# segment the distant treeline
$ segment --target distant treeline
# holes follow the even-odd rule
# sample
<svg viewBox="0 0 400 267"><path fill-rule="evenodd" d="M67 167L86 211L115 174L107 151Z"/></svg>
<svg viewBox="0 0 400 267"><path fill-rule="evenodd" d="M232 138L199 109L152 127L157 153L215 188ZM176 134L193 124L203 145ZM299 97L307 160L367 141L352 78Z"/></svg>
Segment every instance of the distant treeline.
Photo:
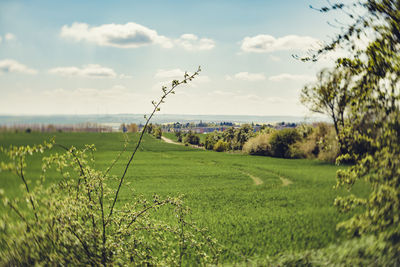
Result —
<svg viewBox="0 0 400 267"><path fill-rule="evenodd" d="M99 123L94 123L86 122L88 123L66 124L52 124L30 123L23 123L11 125L0 125L0 132L111 132L115 131L128 132L141 132L144 126L145 125L133 123L123 123L117 128L107 125ZM222 132L231 127L240 128L242 124L234 122L204 122L200 121L199 123L179 123L181 122L158 124L149 124L150 131L154 127L160 127L163 132L179 132L177 131L187 132L192 131L196 133L210 133L215 131ZM258 131L264 127L277 128L275 129L288 128L292 128L298 125L295 123L280 122L273 124L264 124L252 123L250 124L254 132Z"/></svg>
<svg viewBox="0 0 400 267"><path fill-rule="evenodd" d="M0 132L28 132L26 133L35 132L112 132L113 128L110 126L103 125L95 123L81 123L79 124L64 125L42 124L22 124L14 125L0 126Z"/></svg>

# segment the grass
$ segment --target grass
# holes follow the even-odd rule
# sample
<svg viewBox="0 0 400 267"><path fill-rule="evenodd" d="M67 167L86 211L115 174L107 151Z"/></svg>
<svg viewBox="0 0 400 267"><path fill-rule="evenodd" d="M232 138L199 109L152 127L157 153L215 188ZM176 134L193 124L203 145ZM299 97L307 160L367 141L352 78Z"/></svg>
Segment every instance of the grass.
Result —
<svg viewBox="0 0 400 267"><path fill-rule="evenodd" d="M124 187L121 193L120 204L131 199L130 186L138 194L150 197L154 194L162 196L175 196L183 194L186 205L192 209L192 219L201 226L206 227L225 249L222 262L237 262L249 257L268 255L274 255L280 252L295 251L325 247L329 244L339 242L344 238L344 234L336 231L336 224L350 216L337 212L333 205L334 197L347 192L333 190L337 166L314 160L293 160L206 151L165 143L150 136L145 136L141 149L136 156L134 163L127 173L126 182L130 182L129 187ZM98 168L105 169L123 146L123 135L118 133L60 133L54 134L32 133L0 133L0 146L37 144L56 135L56 141L67 146L81 146L94 143L97 147L96 164ZM19 193L21 182L10 173L0 173L0 185L11 198ZM29 160L28 178L34 182L40 176L40 158L35 156ZM130 153L126 152L113 170L113 174L120 175ZM355 193L366 194L366 187L361 185L354 187ZM292 184L283 187L280 177L290 180ZM172 220L166 212L161 210L158 215L168 220ZM259 178L263 183L257 186L249 175ZM138 135L131 134L131 149ZM10 212L1 208L0 212ZM48 183L55 182L49 178Z"/></svg>

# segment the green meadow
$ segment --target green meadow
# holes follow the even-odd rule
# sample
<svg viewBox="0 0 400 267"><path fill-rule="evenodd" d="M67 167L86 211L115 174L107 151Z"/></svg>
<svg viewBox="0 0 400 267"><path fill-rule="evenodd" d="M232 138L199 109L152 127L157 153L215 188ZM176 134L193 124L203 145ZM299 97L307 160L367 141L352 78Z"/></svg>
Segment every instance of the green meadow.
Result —
<svg viewBox="0 0 400 267"><path fill-rule="evenodd" d="M130 201L133 194L150 197L155 194L162 196L176 196L183 195L184 202L191 210L191 219L201 226L208 228L211 235L215 237L224 249L221 259L224 263L240 262L247 258L275 255L281 252L296 251L324 247L330 244L339 242L345 238L345 233L336 231L336 224L352 215L340 214L333 206L333 201L337 195L347 194L347 192L333 189L336 182L335 174L339 167L334 165L315 160L298 159L294 160L244 155L237 153L221 153L172 144L168 144L147 134L129 170L119 203ZM0 133L0 146L38 144L55 136L57 143L67 146L81 147L85 144L95 144L97 149L95 153L96 167L106 169L122 148L124 141L123 133ZM14 174L2 172L0 176L0 186L10 198L19 194L21 182ZM41 155L35 155L28 160L27 176L32 185L39 178L41 170ZM112 171L116 176L121 174L132 149L137 139L138 134L129 134L130 145ZM165 220L173 220L167 209L158 211L157 216ZM362 184L352 189L360 193L366 193L366 189ZM53 183L59 177L55 174L49 176L45 183ZM0 212L11 212L2 207ZM62 152L56 147L52 152Z"/></svg>

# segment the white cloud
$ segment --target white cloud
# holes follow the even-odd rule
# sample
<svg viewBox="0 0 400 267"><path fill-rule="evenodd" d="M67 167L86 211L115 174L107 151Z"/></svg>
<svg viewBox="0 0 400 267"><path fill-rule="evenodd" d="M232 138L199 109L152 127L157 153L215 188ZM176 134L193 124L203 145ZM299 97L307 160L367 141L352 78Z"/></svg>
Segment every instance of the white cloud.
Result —
<svg viewBox="0 0 400 267"><path fill-rule="evenodd" d="M178 68L177 69L173 69L167 70L163 69L157 70L157 71L154 77L158 79L162 79L166 80L167 78L168 82L170 82L174 79L181 80L183 80L185 72ZM201 75L196 76L190 83L205 83L211 81L211 80L208 76L199 74ZM187 74L191 75L191 72Z"/></svg>
<svg viewBox="0 0 400 267"><path fill-rule="evenodd" d="M61 37L71 39L75 41L87 41L102 46L109 46L121 48L134 48L154 44L160 45L166 48L171 48L173 45L172 41L168 38L159 34L155 31L139 24L130 22L125 24L105 24L98 26L90 26L85 23L74 23L70 26L64 25L61 30Z"/></svg>
<svg viewBox="0 0 400 267"><path fill-rule="evenodd" d="M217 90L213 91L207 94L210 96L234 96L235 94L235 93L227 91L226 91Z"/></svg>
<svg viewBox="0 0 400 267"><path fill-rule="evenodd" d="M35 70L27 67L27 66L20 63L14 60L10 59L0 60L0 74L3 73L9 73L14 72L28 74L35 74L38 72Z"/></svg>
<svg viewBox="0 0 400 267"><path fill-rule="evenodd" d="M272 61L277 62L281 61L281 58L278 57L273 55L270 55L269 57Z"/></svg>
<svg viewBox="0 0 400 267"><path fill-rule="evenodd" d="M307 50L318 44L318 40L312 37L306 36L288 35L280 38L276 38L270 35L261 34L251 37L245 37L241 43L241 50L245 52L251 52L264 53L277 51L290 50Z"/></svg>
<svg viewBox="0 0 400 267"><path fill-rule="evenodd" d="M228 75L225 76L225 79L228 80L234 80L251 81L262 81L267 79L263 73L255 73L243 72L239 72L232 76Z"/></svg>
<svg viewBox="0 0 400 267"><path fill-rule="evenodd" d="M147 110L146 106L150 106L150 101L147 101L147 98L121 85L116 85L114 86L103 89L93 88L73 88L69 89L65 88L61 88L49 90L42 92L35 92L31 94L31 101L32 101L39 98L42 105L34 105L28 102L26 106L30 107L29 112L33 111L39 114L45 113L62 114L83 114L116 113L114 112L124 113L141 112L141 110Z"/></svg>
<svg viewBox="0 0 400 267"><path fill-rule="evenodd" d="M120 74L118 77L121 79L131 79L134 77L130 75Z"/></svg>
<svg viewBox="0 0 400 267"><path fill-rule="evenodd" d="M135 48L150 45L159 45L165 48L171 48L176 45L189 51L208 50L214 48L215 43L212 39L204 38L200 38L193 34L184 34L175 40L159 34L154 30L133 22L130 22L125 24L105 24L98 26L91 26L85 23L74 23L70 26L64 25L61 30L61 37L79 42L80 41L85 41L102 46L109 46L121 48Z"/></svg>
<svg viewBox="0 0 400 267"><path fill-rule="evenodd" d="M206 50L210 50L214 48L215 47L215 43L212 39L204 38L199 39L199 37L193 34L183 34L176 40L175 41L176 44L180 46L189 51Z"/></svg>
<svg viewBox="0 0 400 267"><path fill-rule="evenodd" d="M118 99L128 96L132 94L124 86L120 85L116 85L109 89L99 90L101 89L87 88L79 88L72 90L68 90L61 88L56 89L47 91L44 92L44 95L63 98L66 97L70 98L83 99L96 99L102 102L106 100L110 101L114 99Z"/></svg>
<svg viewBox="0 0 400 267"><path fill-rule="evenodd" d="M292 104L297 103L298 99L296 98L290 98L276 97L272 96L274 97L269 97L265 98L265 101L272 104L273 103L277 104L286 103L290 103Z"/></svg>
<svg viewBox="0 0 400 267"><path fill-rule="evenodd" d="M295 104L299 101L298 100L297 98L287 98L276 96L272 96L266 97L253 94L247 94L243 95L238 95L234 98L243 101L258 102L263 103L274 104L278 104L283 105L281 104L286 104L290 105Z"/></svg>
<svg viewBox="0 0 400 267"><path fill-rule="evenodd" d="M15 35L11 33L7 33L5 36L5 40L8 41L12 41L16 39L16 36Z"/></svg>
<svg viewBox="0 0 400 267"><path fill-rule="evenodd" d="M247 101L255 102L263 100L262 99L262 98L254 94L247 94L249 95L244 95L236 96L235 98L240 100Z"/></svg>
<svg viewBox="0 0 400 267"><path fill-rule="evenodd" d="M81 68L75 67L60 67L54 68L49 70L49 73L54 74L58 74L64 76L78 76L82 77L99 78L114 78L117 76L114 70L110 68L104 67L100 65L94 64L88 64L90 65L86 65Z"/></svg>
<svg viewBox="0 0 400 267"><path fill-rule="evenodd" d="M166 78L170 79L179 78L183 78L185 72L180 69L174 69L168 70L160 69L159 71L158 69L154 77L157 78L162 79Z"/></svg>
<svg viewBox="0 0 400 267"><path fill-rule="evenodd" d="M0 45L2 42L2 37L0 35Z"/></svg>
<svg viewBox="0 0 400 267"><path fill-rule="evenodd" d="M152 89L154 90L158 90L162 88L162 86L168 86L171 84L172 80L183 80L184 76L184 71L178 68L174 69L167 70L165 69L160 69L155 73L154 77L159 80L156 84L153 85ZM196 76L193 80L188 82L185 86L192 87L196 87L202 84L210 82L211 80L208 76L200 74L200 75ZM191 72L187 74L191 75Z"/></svg>
<svg viewBox="0 0 400 267"><path fill-rule="evenodd" d="M309 82L314 80L315 78L314 76L308 75L290 74L286 73L282 73L282 74L271 76L268 78L269 80L275 82L290 81L294 81Z"/></svg>

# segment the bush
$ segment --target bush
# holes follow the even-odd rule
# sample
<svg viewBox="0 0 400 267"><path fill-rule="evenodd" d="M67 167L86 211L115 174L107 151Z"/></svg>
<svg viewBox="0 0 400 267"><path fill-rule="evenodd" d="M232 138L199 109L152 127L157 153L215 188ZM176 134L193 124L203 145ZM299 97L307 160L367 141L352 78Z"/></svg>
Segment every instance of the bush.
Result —
<svg viewBox="0 0 400 267"><path fill-rule="evenodd" d="M297 129L282 129L284 130L277 131L272 134L270 138L271 154L272 156L277 157L286 158L290 158L292 157L293 151L291 151L291 145L295 143L300 140L301 140L300 134L295 130Z"/></svg>
<svg viewBox="0 0 400 267"><path fill-rule="evenodd" d="M0 150L10 159L0 164L0 170L14 172L19 169L17 173L26 190L22 196L11 199L1 196L3 205L11 212L2 215L0 219L0 266L61 265L81 266L131 265L181 265L182 259L195 258L204 263L209 262L210 251L207 244L198 239L204 232L186 219L187 210L182 204L180 198L160 198L156 195L149 201L142 197L135 197L120 207L114 207L116 190L107 185L116 183L108 173L119 157L113 162L107 170L97 170L92 168L94 161L91 156L95 149L93 145L87 146L83 149L65 148L65 153L55 153L43 158L41 183L45 180L46 172L52 168L56 169L60 177L59 181L46 188L41 184L29 189L29 183L26 179L25 169L20 169L20 165L26 167L27 156L51 149L55 143L46 143L38 146L14 147ZM176 224L168 225L161 221L154 220L152 213L160 208L167 209L176 220Z"/></svg>
<svg viewBox="0 0 400 267"><path fill-rule="evenodd" d="M339 154L339 146L333 126L326 123L318 123L315 128L311 128L304 126L298 129L299 133L304 137L299 140L294 144L290 146L291 157L310 158L317 158L321 160L330 162L334 162Z"/></svg>
<svg viewBox="0 0 400 267"><path fill-rule="evenodd" d="M260 130L258 133L259 134L271 134L276 131L278 131L274 128L270 127L264 125Z"/></svg>
<svg viewBox="0 0 400 267"><path fill-rule="evenodd" d="M229 147L229 144L226 142L222 140L220 140L214 145L213 149L214 151L221 152L227 151Z"/></svg>
<svg viewBox="0 0 400 267"><path fill-rule="evenodd" d="M175 132L175 136L177 137L177 141L180 142L182 142L182 133L180 131L176 131L178 132Z"/></svg>
<svg viewBox="0 0 400 267"><path fill-rule="evenodd" d="M301 158L315 159L319 152L319 150L316 139L314 138L315 136L316 135L312 134L310 136L301 140L297 142L293 145L291 146L295 149L298 149L298 153L300 159Z"/></svg>
<svg viewBox="0 0 400 267"><path fill-rule="evenodd" d="M194 132L190 131L186 134L184 141L186 143L188 143L194 145L199 145L200 141L199 135L198 137Z"/></svg>
<svg viewBox="0 0 400 267"><path fill-rule="evenodd" d="M213 150L214 149L214 145L221 139L221 136L215 131L212 133L207 134L206 138L205 139L205 144L204 142L205 149L209 150Z"/></svg>
<svg viewBox="0 0 400 267"><path fill-rule="evenodd" d="M145 129L147 133L152 134L153 132L153 130L155 126L151 123L149 123L146 128L147 129Z"/></svg>
<svg viewBox="0 0 400 267"><path fill-rule="evenodd" d="M269 143L270 135L271 134L261 134L249 139L244 145L242 151L245 153L252 155L257 155L270 156L271 154L271 147Z"/></svg>
<svg viewBox="0 0 400 267"><path fill-rule="evenodd" d="M337 137L333 127L331 127L329 131L321 139L320 138L318 159L329 162L334 163L340 152L340 149Z"/></svg>
<svg viewBox="0 0 400 267"><path fill-rule="evenodd" d="M153 128L153 134L157 139L161 139L162 135L162 130L160 126Z"/></svg>
<svg viewBox="0 0 400 267"><path fill-rule="evenodd" d="M234 138L232 148L236 150L242 150L243 145L252 137L254 136L253 130L252 126L248 124L245 124L240 127L240 128L235 130L234 133Z"/></svg>

